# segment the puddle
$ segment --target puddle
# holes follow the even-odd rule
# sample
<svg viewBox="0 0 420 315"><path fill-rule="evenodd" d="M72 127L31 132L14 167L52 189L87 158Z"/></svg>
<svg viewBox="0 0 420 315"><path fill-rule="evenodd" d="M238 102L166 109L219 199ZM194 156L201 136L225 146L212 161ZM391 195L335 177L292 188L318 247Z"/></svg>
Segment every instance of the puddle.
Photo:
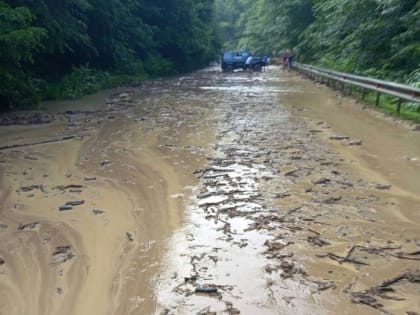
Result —
<svg viewBox="0 0 420 315"><path fill-rule="evenodd" d="M209 87L203 86L205 87L201 87L201 89L206 90L210 90L225 91L232 92L245 93L243 92L250 93L265 93L263 94L270 93L295 93L299 92L298 90L288 89L269 88L265 87L258 87L252 86L254 87L244 86L232 86L228 87L222 86L216 87L218 86L207 86Z"/></svg>

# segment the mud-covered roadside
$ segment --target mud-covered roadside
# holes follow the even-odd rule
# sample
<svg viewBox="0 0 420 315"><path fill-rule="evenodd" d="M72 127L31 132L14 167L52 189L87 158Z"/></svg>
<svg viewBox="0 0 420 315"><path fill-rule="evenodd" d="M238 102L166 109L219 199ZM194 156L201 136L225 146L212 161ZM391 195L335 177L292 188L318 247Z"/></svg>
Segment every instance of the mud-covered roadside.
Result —
<svg viewBox="0 0 420 315"><path fill-rule="evenodd" d="M412 184L420 186L419 135L397 126L388 131L407 144L407 152L395 152L396 145L383 133L390 154L375 167L374 156L388 151L370 141L369 135L380 142L381 134L350 115L341 116L328 107L335 102L347 102L328 90L316 86L291 73L272 67L267 72L223 74L213 69L170 80L149 82L115 94L103 104L41 115L4 118L0 133L1 200L0 227L0 314L279 314L376 314L380 313L411 314L419 312L420 194ZM366 137L352 133L353 129L364 130Z"/></svg>
<svg viewBox="0 0 420 315"><path fill-rule="evenodd" d="M0 251L0 314L13 314L151 314L155 308L151 279L158 271L165 241L183 222L184 196L189 192L184 188L195 183L194 170L205 165L204 150L213 137L203 118L211 116L206 102L190 98L190 102L178 104L177 88L164 82L150 82L142 86L125 91L86 106L77 101L73 109L69 103L64 105L65 110L55 110L42 114L11 114L2 119L0 160L1 176Z"/></svg>
<svg viewBox="0 0 420 315"><path fill-rule="evenodd" d="M316 86L308 91L308 84L293 74L276 72L277 77L266 73L260 75L234 74L220 78L210 86L203 86L209 100L217 99L212 105L218 115L218 125L214 150L209 157L209 167L197 170L195 175L201 180L193 195L186 226L173 238L165 276L159 275L157 291L163 314L287 314L296 312L300 314L339 314L391 312L404 314L418 311L420 307L417 296L419 292L419 195L414 193L415 187L404 190L405 185L394 187L392 180L399 175L390 176L375 169L368 169L364 160L351 152L365 145L363 139L335 133L325 120L306 123L300 116L305 109L298 102L307 101L306 106L326 106L321 102L331 102L337 97L333 93ZM416 155L409 162L401 157L403 153L390 151L396 160L400 158L419 174ZM358 126L356 121L347 116L342 124ZM412 135L413 147L419 143L418 136ZM409 131L403 128L398 136ZM308 115L309 119L316 119L315 115ZM408 184L414 179L406 178ZM412 153L420 154L415 148Z"/></svg>

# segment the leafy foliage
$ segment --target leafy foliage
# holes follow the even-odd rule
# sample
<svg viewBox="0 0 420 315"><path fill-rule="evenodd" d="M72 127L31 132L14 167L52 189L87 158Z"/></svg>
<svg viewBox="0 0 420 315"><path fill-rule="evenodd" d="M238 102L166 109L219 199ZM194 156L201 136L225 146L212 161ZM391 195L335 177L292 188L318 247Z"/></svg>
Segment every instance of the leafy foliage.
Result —
<svg viewBox="0 0 420 315"><path fill-rule="evenodd" d="M186 71L202 66L215 56L218 46L213 25L214 8L212 0L38 0L0 0L0 77L2 84L0 88L0 109L9 109L19 105L35 103L40 98L73 97L128 80L143 79L149 76L165 75Z"/></svg>
<svg viewBox="0 0 420 315"><path fill-rule="evenodd" d="M52 83L45 88L45 92L44 99L55 99L60 98L73 99L83 95L95 92L107 86L109 81L111 80L111 75L107 72L103 72L83 66L76 68L70 73L65 76L59 81L56 83Z"/></svg>
<svg viewBox="0 0 420 315"><path fill-rule="evenodd" d="M11 108L18 102L25 105L36 100L31 92L33 85L24 68L25 65L33 62L33 54L42 48L42 41L45 37L46 33L44 29L32 26L33 20L33 16L29 10L23 7L12 8L3 2L0 2L0 83L0 103L9 108Z"/></svg>
<svg viewBox="0 0 420 315"><path fill-rule="evenodd" d="M226 48L248 49L259 54L270 52L275 57L283 49L292 47L296 56L300 61L329 67L338 70L369 75L404 82L412 72L419 68L420 56L420 2L416 0L285 0L238 0L232 1L216 0L217 27Z"/></svg>
<svg viewBox="0 0 420 315"><path fill-rule="evenodd" d="M299 42L299 36L314 19L311 0L290 0L286 1L266 0L240 0L230 1L216 0L216 14L218 31L221 35L226 48L233 49L241 48L250 50L255 53L260 54L270 53L275 55L281 50L288 47L295 47ZM233 24L229 21L235 21ZM229 29L226 24L230 25Z"/></svg>
<svg viewBox="0 0 420 315"><path fill-rule="evenodd" d="M340 70L417 84L418 76L411 74L419 72L420 48L420 1L414 0L180 0L0 0L0 109L7 109L36 102L39 97L56 97L77 95L132 78L145 78L149 76L169 75L193 69L201 66L213 58L220 50L219 42L224 42L224 48L251 50L254 54L268 54L276 58L284 48L292 48L298 60ZM86 82L93 88L71 87L73 81ZM56 88L58 83L64 85L62 90Z"/></svg>

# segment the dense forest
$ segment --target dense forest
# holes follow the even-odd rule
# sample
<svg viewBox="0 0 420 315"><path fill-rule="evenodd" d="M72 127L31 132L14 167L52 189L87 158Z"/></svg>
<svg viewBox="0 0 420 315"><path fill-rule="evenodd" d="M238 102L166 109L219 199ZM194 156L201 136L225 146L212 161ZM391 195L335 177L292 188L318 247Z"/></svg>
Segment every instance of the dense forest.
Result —
<svg viewBox="0 0 420 315"><path fill-rule="evenodd" d="M216 0L217 32L227 48L235 49L239 47L251 50L255 54L279 55L287 47L292 48L298 61L326 67L332 69L389 79L411 84L420 84L420 1L415 0L255 0Z"/></svg>
<svg viewBox="0 0 420 315"><path fill-rule="evenodd" d="M187 71L204 65L218 53L219 49L215 40L214 27L213 0L20 0L0 0L0 105L2 109L31 105L42 99L77 97L77 96L122 83Z"/></svg>
<svg viewBox="0 0 420 315"><path fill-rule="evenodd" d="M218 57L222 49L247 49L256 54L265 54L277 58L285 48L292 48L297 60L334 69L418 85L420 81L420 1L414 0L163 0L0 0L0 110L35 105L39 100L75 97L105 88L158 76L172 75L201 67Z"/></svg>

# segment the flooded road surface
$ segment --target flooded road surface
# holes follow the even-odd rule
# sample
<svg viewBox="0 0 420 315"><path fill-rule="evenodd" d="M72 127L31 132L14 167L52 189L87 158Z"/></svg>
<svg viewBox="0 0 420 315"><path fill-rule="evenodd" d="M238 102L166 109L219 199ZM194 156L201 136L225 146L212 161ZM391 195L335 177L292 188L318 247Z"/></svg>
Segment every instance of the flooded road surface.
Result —
<svg viewBox="0 0 420 315"><path fill-rule="evenodd" d="M40 115L9 115L0 128L1 209L0 218L0 314L326 314L414 314L420 312L420 133L410 126L380 116L322 86L316 85L295 74L272 67L266 72L224 74L213 68L175 79L149 82L115 93L104 102L102 95L73 103L48 104L57 108Z"/></svg>

